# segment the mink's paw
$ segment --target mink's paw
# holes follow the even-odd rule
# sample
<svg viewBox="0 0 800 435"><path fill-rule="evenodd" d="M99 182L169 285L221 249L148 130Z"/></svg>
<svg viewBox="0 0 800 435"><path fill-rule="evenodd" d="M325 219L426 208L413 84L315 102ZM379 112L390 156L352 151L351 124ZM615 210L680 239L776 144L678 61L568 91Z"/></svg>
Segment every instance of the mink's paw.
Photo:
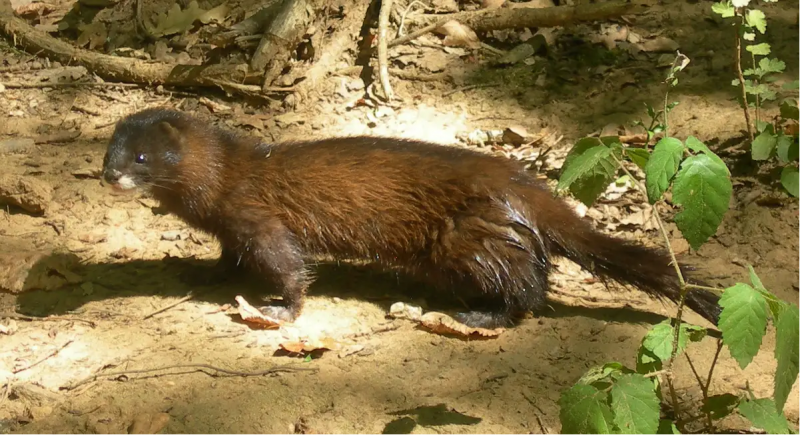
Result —
<svg viewBox="0 0 800 435"><path fill-rule="evenodd" d="M469 327L478 328L490 329L510 327L514 323L512 319L509 315L501 313L489 312L472 311L459 313L454 316L455 320Z"/></svg>
<svg viewBox="0 0 800 435"><path fill-rule="evenodd" d="M273 319L278 320L282 322L293 322L296 316L289 308L282 306L271 305L269 306L264 306L259 308L259 311L263 314Z"/></svg>

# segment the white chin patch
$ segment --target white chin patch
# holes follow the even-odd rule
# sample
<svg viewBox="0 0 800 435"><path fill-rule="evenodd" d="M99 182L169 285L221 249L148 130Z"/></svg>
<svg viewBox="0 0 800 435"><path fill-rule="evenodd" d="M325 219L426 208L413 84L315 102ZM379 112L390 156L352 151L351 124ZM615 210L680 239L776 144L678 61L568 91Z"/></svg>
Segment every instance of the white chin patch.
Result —
<svg viewBox="0 0 800 435"><path fill-rule="evenodd" d="M136 182L135 184L134 180L130 177L126 175L120 177L117 184L120 189L127 190L133 189L137 187Z"/></svg>

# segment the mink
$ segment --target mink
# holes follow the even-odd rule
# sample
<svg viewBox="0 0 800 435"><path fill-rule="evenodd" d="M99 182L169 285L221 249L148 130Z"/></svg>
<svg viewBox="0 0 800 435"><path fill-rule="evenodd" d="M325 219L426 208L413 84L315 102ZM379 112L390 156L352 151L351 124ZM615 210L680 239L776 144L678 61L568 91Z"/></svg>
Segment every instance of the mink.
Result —
<svg viewBox="0 0 800 435"><path fill-rule="evenodd" d="M463 148L397 138L358 136L270 144L214 126L198 118L178 111L158 108L143 110L118 121L104 159L103 180L117 189L147 188L163 207L193 227L216 236L223 250L215 271L222 274L240 266L271 279L281 291L282 301L260 308L265 314L289 323L300 315L312 276L309 259L320 256L340 260L358 260L395 270L475 304L455 318L468 326L490 328L515 325L526 312L537 312L545 303L553 256L564 256L601 279L632 286L658 298L680 300L680 284L667 252L600 233L584 220L517 161ZM686 296L686 305L716 325L720 314L717 294L692 288Z"/></svg>

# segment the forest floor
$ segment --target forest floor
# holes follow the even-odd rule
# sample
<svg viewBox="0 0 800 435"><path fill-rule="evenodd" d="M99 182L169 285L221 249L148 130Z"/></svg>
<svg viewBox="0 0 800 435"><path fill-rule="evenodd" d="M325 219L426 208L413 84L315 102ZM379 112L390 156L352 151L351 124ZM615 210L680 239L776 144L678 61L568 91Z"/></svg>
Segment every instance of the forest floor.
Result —
<svg viewBox="0 0 800 435"><path fill-rule="evenodd" d="M43 193L44 216L9 207L0 212L0 272L8 276L22 265L47 261L50 273L26 279L48 289L0 293L0 313L24 313L0 322L0 383L9 385L0 395L0 433L103 433L137 431L213 433L268 432L311 433L557 433L560 429L558 399L589 367L613 360L634 367L637 350L647 329L674 313L674 307L629 290L610 291L569 262L560 261L551 279L554 290L575 304L552 302L549 309L490 340L467 340L434 334L408 321L386 319L390 304L400 301L428 307L437 302L403 285L402 280L350 267L320 266L304 312L295 324L279 330L259 330L240 321L234 299L239 294L254 303L270 295L270 287L256 280L199 289L186 286L177 276L195 261L213 262L218 250L213 239L162 213L145 194L120 195L101 185L97 175L115 120L146 107L166 105L212 117L225 127L244 129L273 141L359 134L412 137L455 146L476 130L524 129L531 135L563 136L546 159L544 173L553 180L568 148L579 138L610 126L629 125L647 116L642 103L663 104L665 68L658 68L658 55L620 57L598 44L571 42L568 50L548 58L546 76L534 62L492 68L456 51L431 48L424 59L414 53L419 47L403 47L406 64L439 62L442 71L477 69L487 86L392 79L400 102L395 108L377 110L356 102L364 89L357 77L334 76L319 101L296 112L281 113L278 103L259 108L218 92L194 93L108 86L0 89L0 140L38 138L37 143L25 142L13 151L0 149L0 178L9 173L35 179ZM747 265L751 263L769 290L787 301L798 302L798 203L779 194L771 169L757 166L736 149L745 137L742 111L733 96L731 28L712 17L710 1L678 2L656 7L628 27L639 34L670 37L692 61L669 98L681 104L671 113L670 134L677 137L696 136L721 154L733 168L735 194L719 232L698 251L690 253L670 218L669 229L677 248L710 284L724 286L748 281ZM657 245L660 241L638 192L630 188L603 198L585 214L603 231ZM725 349L718 359L710 394L739 393L749 387L759 398L773 394L775 330L770 329L754 362L742 371ZM773 53L787 62L786 78L798 78L798 3L782 2L766 7ZM105 376L72 389L62 389L98 372L130 371L199 363L246 373L284 365L312 370L274 373L262 376L214 376L185 367L147 373ZM24 78L53 72L82 74L0 45L4 66L31 64ZM298 336L329 336L340 348L306 357L281 350L280 343ZM686 357L676 361L678 394L685 403L700 401L701 393ZM701 375L707 374L717 346L709 337L689 347L687 354ZM795 429L798 423L798 388L795 384L784 411ZM749 423L734 415L718 423L721 429L748 430ZM146 315L192 293L193 297L157 315ZM689 311L686 321L709 327L701 317ZM24 75L0 73L0 82ZM68 140L52 141L54 135L67 135ZM509 146L494 152L518 153Z"/></svg>

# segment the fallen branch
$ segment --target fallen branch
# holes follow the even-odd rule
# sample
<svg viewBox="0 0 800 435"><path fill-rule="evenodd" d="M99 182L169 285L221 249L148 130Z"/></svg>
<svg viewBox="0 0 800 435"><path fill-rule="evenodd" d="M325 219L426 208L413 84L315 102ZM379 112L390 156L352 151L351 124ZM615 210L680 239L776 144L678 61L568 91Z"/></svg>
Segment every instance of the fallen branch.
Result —
<svg viewBox="0 0 800 435"><path fill-rule="evenodd" d="M381 0L381 7L379 17L378 46L378 54L379 76L383 91L384 97L387 101L391 101L394 95L389 79L388 62L388 48L387 44L389 19L393 2L390 0Z"/></svg>
<svg viewBox="0 0 800 435"><path fill-rule="evenodd" d="M287 364L260 371L252 372L247 372L231 370L220 368L207 364L180 364L149 369L129 370L94 374L74 383L59 388L62 390L73 390L81 386L94 381L101 377L115 377L134 374L144 374L173 369L196 369L191 372L202 372L214 377L231 377L235 376L248 377L262 376L275 373L286 372L309 371L317 372L317 368L292 367ZM210 370L217 373L207 373L203 369Z"/></svg>
<svg viewBox="0 0 800 435"><path fill-rule="evenodd" d="M0 313L0 318L6 318L18 320L29 321L65 321L82 322L87 324L93 328L96 327L96 323L90 320L71 317L54 316L42 317L31 316L17 313Z"/></svg>
<svg viewBox="0 0 800 435"><path fill-rule="evenodd" d="M70 44L52 37L47 34L32 27L22 20L14 16L9 0L0 0L0 32L13 44L31 53L70 65L81 65L105 80L151 85L196 86L217 86L213 80L223 80L246 84L259 84L260 74L251 73L246 65L173 65L108 55L74 47Z"/></svg>
<svg viewBox="0 0 800 435"><path fill-rule="evenodd" d="M277 78L291 57L294 49L306 32L311 23L312 16L308 12L312 5L308 0L282 0L275 17L270 22L262 37L258 47L252 57L250 63L251 71L264 71L262 87L268 88L273 80Z"/></svg>
<svg viewBox="0 0 800 435"><path fill-rule="evenodd" d="M142 317L142 320L146 320L156 315L164 312L182 303L190 300L197 296L194 292L190 292L189 294L172 303L153 311L146 315Z"/></svg>
<svg viewBox="0 0 800 435"><path fill-rule="evenodd" d="M73 342L73 340L69 340L57 349L56 349L46 356L35 362L25 367L13 370L12 373L15 374L28 370L40 364L48 359L53 357L66 347Z"/></svg>
<svg viewBox="0 0 800 435"><path fill-rule="evenodd" d="M551 7L545 8L509 8L487 9L449 14L429 14L415 17L411 20L425 27L392 41L389 47L403 44L435 30L451 20L455 20L477 31L499 30L513 28L566 26L582 22L606 20L624 15L631 15L643 12L647 7L650 0L622 0L601 3Z"/></svg>

